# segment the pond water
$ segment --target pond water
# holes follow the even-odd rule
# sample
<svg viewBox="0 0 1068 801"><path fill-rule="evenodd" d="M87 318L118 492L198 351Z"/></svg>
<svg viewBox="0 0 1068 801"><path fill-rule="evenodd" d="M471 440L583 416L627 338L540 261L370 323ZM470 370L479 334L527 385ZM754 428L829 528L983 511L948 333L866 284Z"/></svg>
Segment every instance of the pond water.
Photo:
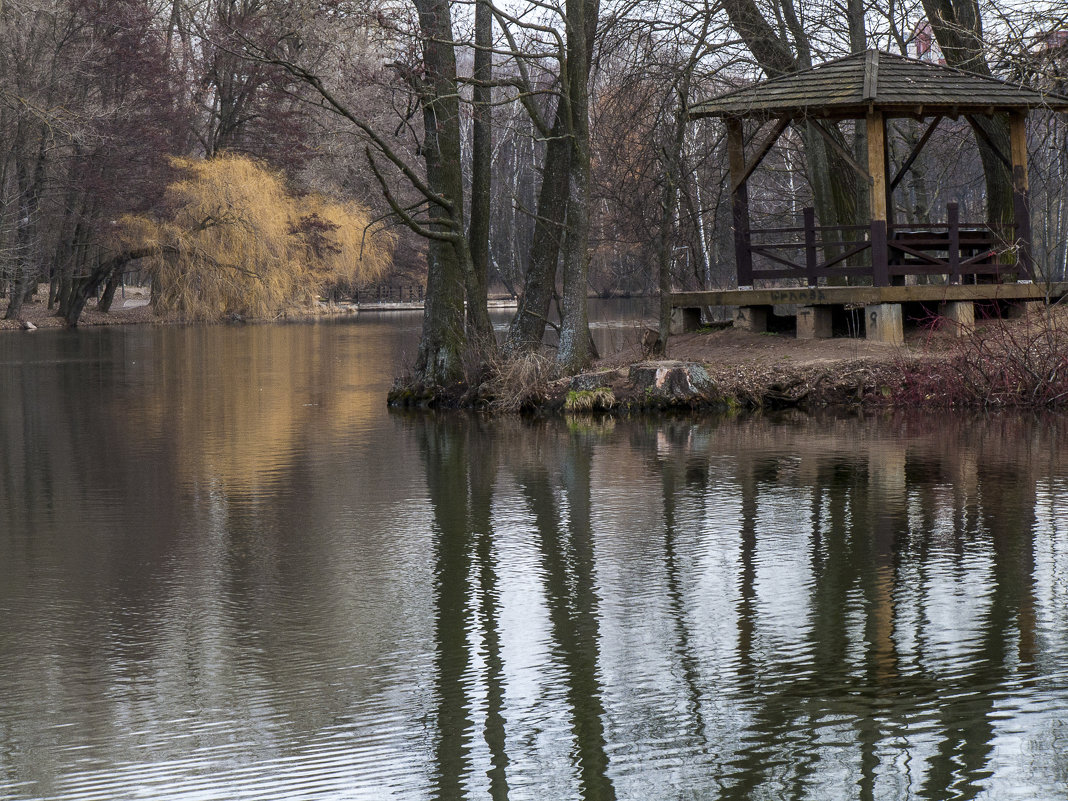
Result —
<svg viewBox="0 0 1068 801"><path fill-rule="evenodd" d="M0 345L0 799L1055 799L1068 798L1068 456L1064 418L796 414L725 419L533 421L388 412L383 399L391 378L414 353L419 318L402 315L335 324L198 328L128 328L4 335Z"/></svg>

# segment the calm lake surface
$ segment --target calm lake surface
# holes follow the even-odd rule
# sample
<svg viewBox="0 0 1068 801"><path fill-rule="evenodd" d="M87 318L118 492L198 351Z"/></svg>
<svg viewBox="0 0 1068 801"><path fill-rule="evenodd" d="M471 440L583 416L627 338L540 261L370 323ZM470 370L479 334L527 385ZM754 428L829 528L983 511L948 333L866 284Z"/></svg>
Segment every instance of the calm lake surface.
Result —
<svg viewBox="0 0 1068 801"><path fill-rule="evenodd" d="M362 317L355 322L291 326L124 328L0 335L0 799L66 799L1068 799L1068 423L1062 418L842 415L619 421L589 418L544 422L388 412L383 399L393 374L414 357L418 316Z"/></svg>

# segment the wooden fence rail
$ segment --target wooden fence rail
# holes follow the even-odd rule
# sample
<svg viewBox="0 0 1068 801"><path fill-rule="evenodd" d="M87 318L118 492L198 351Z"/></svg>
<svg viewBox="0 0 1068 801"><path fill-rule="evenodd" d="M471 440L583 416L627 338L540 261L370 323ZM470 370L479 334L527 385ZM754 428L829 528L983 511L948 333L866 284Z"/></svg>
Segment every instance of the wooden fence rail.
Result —
<svg viewBox="0 0 1068 801"><path fill-rule="evenodd" d="M992 276L1011 272L1022 278L1032 278L1023 262L1016 257L1015 226L960 221L958 204L947 205L947 222L915 225L888 225L878 220L869 225L816 226L814 208L804 208L801 226L750 230L745 239L752 279L801 279L810 287L817 287L821 279L836 277L867 278L877 287L901 282L906 275L945 275L948 283L960 283L965 277Z"/></svg>

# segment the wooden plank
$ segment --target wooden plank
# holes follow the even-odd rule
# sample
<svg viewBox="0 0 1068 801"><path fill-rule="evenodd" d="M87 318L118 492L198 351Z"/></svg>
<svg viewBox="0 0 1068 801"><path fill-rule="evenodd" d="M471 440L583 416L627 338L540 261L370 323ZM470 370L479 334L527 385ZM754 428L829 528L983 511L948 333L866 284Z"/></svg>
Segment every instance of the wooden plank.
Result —
<svg viewBox="0 0 1068 801"><path fill-rule="evenodd" d="M760 164L785 130L789 126L791 119L788 115L778 120L773 130L761 146L749 164L745 167L742 175L736 180L732 178L731 192L735 191L742 183L746 182L753 172Z"/></svg>
<svg viewBox="0 0 1068 801"><path fill-rule="evenodd" d="M871 247L871 242L865 241L860 244L855 246L851 249L820 264L817 269L824 270L829 268L866 250ZM858 270L864 274L868 274L868 267L861 268L848 268Z"/></svg>
<svg viewBox="0 0 1068 801"><path fill-rule="evenodd" d="M802 271L794 269L767 269L755 268L753 278L763 280L783 279L796 280L803 275Z"/></svg>
<svg viewBox="0 0 1068 801"><path fill-rule="evenodd" d="M903 244L897 241L889 243L889 247L893 249L912 256L921 260L925 263L948 268L950 264L945 260L939 259L925 252Z"/></svg>
<svg viewBox="0 0 1068 801"><path fill-rule="evenodd" d="M910 168L943 118L942 116L936 116L929 125L891 182L890 187L891 191L896 188Z"/></svg>
<svg viewBox="0 0 1068 801"><path fill-rule="evenodd" d="M970 272L974 270L964 270L962 268L990 264L989 259L999 255L998 251L994 250L988 250L964 261L960 262L961 271ZM1008 265L996 265L1000 268L1008 268Z"/></svg>
<svg viewBox="0 0 1068 801"><path fill-rule="evenodd" d="M870 190L870 196L872 269L873 283L877 286L885 286L889 284L887 234L888 216L887 203L886 156L885 121L880 111L871 111L866 116L866 125L868 152L868 167L873 180Z"/></svg>
<svg viewBox="0 0 1068 801"><path fill-rule="evenodd" d="M873 49L866 51L865 56L864 78L862 99L866 102L870 102L877 99L879 83L879 51Z"/></svg>
<svg viewBox="0 0 1068 801"><path fill-rule="evenodd" d="M1027 163L1026 114L1018 112L1010 115L1010 139L1012 163L1014 216L1016 224L1016 234L1019 244L1019 263L1026 278L1034 277L1034 268L1032 256L1032 235Z"/></svg>
<svg viewBox="0 0 1068 801"><path fill-rule="evenodd" d="M870 205L872 220L887 221L885 159L886 148L884 120L881 112L875 111L866 115L866 122L868 149L868 173L872 179L870 190Z"/></svg>
<svg viewBox="0 0 1068 801"><path fill-rule="evenodd" d="M812 287L817 286L817 270L818 264L814 210L812 207L806 207L803 211L804 218L805 234L806 272L808 285Z"/></svg>
<svg viewBox="0 0 1068 801"><path fill-rule="evenodd" d="M1010 116L1010 145L1012 164L1012 169L1018 166L1023 168L1021 184L1014 183L1014 187L1019 191L1026 191L1028 187L1027 173L1028 153L1026 135L1026 115L1022 113L1015 113Z"/></svg>
<svg viewBox="0 0 1068 801"><path fill-rule="evenodd" d="M753 281L752 256L749 246L749 215L747 183L744 179L745 166L743 130L741 119L729 119L726 123L729 167L733 183L737 186L732 192L732 213L734 232L737 279L739 286L751 286Z"/></svg>
<svg viewBox="0 0 1068 801"><path fill-rule="evenodd" d="M832 304L867 304L887 302L929 302L957 300L1054 300L1068 296L1068 282L1048 283L973 284L866 287L841 287L785 288L673 293L672 307L693 307L711 305L738 306L789 304L813 305Z"/></svg>
<svg viewBox="0 0 1068 801"><path fill-rule="evenodd" d="M973 115L964 115L971 125L976 135L986 143L994 154L1006 167L1011 173L1012 169L1012 163L990 137L982 126L980 126Z"/></svg>
<svg viewBox="0 0 1068 801"><path fill-rule="evenodd" d="M874 181L872 174L871 174L855 161L853 157L832 134L824 126L819 120L811 119L808 121L813 127L839 155L848 164L865 180L871 185Z"/></svg>
<svg viewBox="0 0 1068 801"><path fill-rule="evenodd" d="M961 270L960 255L959 207L957 203L948 203L947 208L947 219L949 227L948 232L949 237L948 250L949 279L951 283L959 283Z"/></svg>
<svg viewBox="0 0 1068 801"><path fill-rule="evenodd" d="M879 219L873 219L871 225L872 277L873 283L878 287L889 285L889 253L886 230L886 221Z"/></svg>
<svg viewBox="0 0 1068 801"><path fill-rule="evenodd" d="M800 249L804 247L804 242L801 238L797 240L766 242L752 243L751 246L753 250L770 248L779 249ZM751 233L759 235L766 232L762 229ZM798 233L804 233L804 229L799 229Z"/></svg>
<svg viewBox="0 0 1068 801"><path fill-rule="evenodd" d="M884 114L882 117L883 145L883 180L886 199L886 221L888 226L892 225L895 221L895 205L893 199L893 188L889 181L889 177L892 173L889 138L887 134L887 121Z"/></svg>
<svg viewBox="0 0 1068 801"><path fill-rule="evenodd" d="M760 247L753 246L751 252L792 268L796 271L796 275L804 272L804 266L777 254L765 251Z"/></svg>
<svg viewBox="0 0 1068 801"><path fill-rule="evenodd" d="M820 277L843 276L848 276L870 278L870 268L866 266L858 267L842 267L831 266L827 267L821 267L817 268L817 273Z"/></svg>

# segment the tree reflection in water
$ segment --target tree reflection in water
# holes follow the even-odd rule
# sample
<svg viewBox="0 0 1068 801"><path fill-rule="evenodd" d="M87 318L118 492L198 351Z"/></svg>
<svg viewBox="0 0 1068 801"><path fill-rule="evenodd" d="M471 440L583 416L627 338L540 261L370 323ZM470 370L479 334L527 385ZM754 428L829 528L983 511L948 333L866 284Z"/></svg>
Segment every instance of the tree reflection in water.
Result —
<svg viewBox="0 0 1068 801"><path fill-rule="evenodd" d="M813 799L1065 798L1068 781L1068 500L1064 419L872 417L526 421L432 414L387 416L375 392L336 369L368 344L367 331L319 326L170 331L43 340L37 360L9 354L0 427L0 675L0 795L17 798L198 797L596 798Z"/></svg>
<svg viewBox="0 0 1068 801"><path fill-rule="evenodd" d="M977 798L1013 771L995 760L997 744L1045 737L1042 718L1001 725L1028 706L1027 687L1044 679L1035 659L1066 657L1064 632L1036 632L1036 475L1019 475L1020 457L1012 446L1022 431L1004 420L967 435L932 421L782 423L766 420L626 426L592 420L530 424L445 416L419 418L416 424L435 524L437 795L444 798L508 795L512 770L530 773L530 736L513 695L508 641L521 641L524 632L502 628L509 596L500 571L501 543L512 538L532 552L542 601L518 615L545 615L542 679L563 683L561 695L539 700L566 706L572 792L583 799L615 798L637 769L660 797L755 798ZM620 566L628 547L649 557L651 541L660 551L640 575L662 585L661 607L650 611L642 643L661 652L629 652L623 666L606 639L629 631L613 610L642 602L642 589L628 603ZM664 664L663 687L678 681L675 712L644 720L641 706L625 708L628 680ZM634 495L606 514L597 512L601 481ZM485 780L473 777L474 709L483 725ZM521 501L522 525L496 525L500 503ZM664 740L672 740L678 776L651 757ZM659 516L656 530L628 524L627 506ZM733 619L733 646L708 650L709 640L724 642L722 625ZM708 535L727 507L734 531ZM722 585L706 569L712 559L728 562ZM1030 776L1036 791L1051 786L1049 774ZM1056 704L1067 704L1062 686Z"/></svg>

